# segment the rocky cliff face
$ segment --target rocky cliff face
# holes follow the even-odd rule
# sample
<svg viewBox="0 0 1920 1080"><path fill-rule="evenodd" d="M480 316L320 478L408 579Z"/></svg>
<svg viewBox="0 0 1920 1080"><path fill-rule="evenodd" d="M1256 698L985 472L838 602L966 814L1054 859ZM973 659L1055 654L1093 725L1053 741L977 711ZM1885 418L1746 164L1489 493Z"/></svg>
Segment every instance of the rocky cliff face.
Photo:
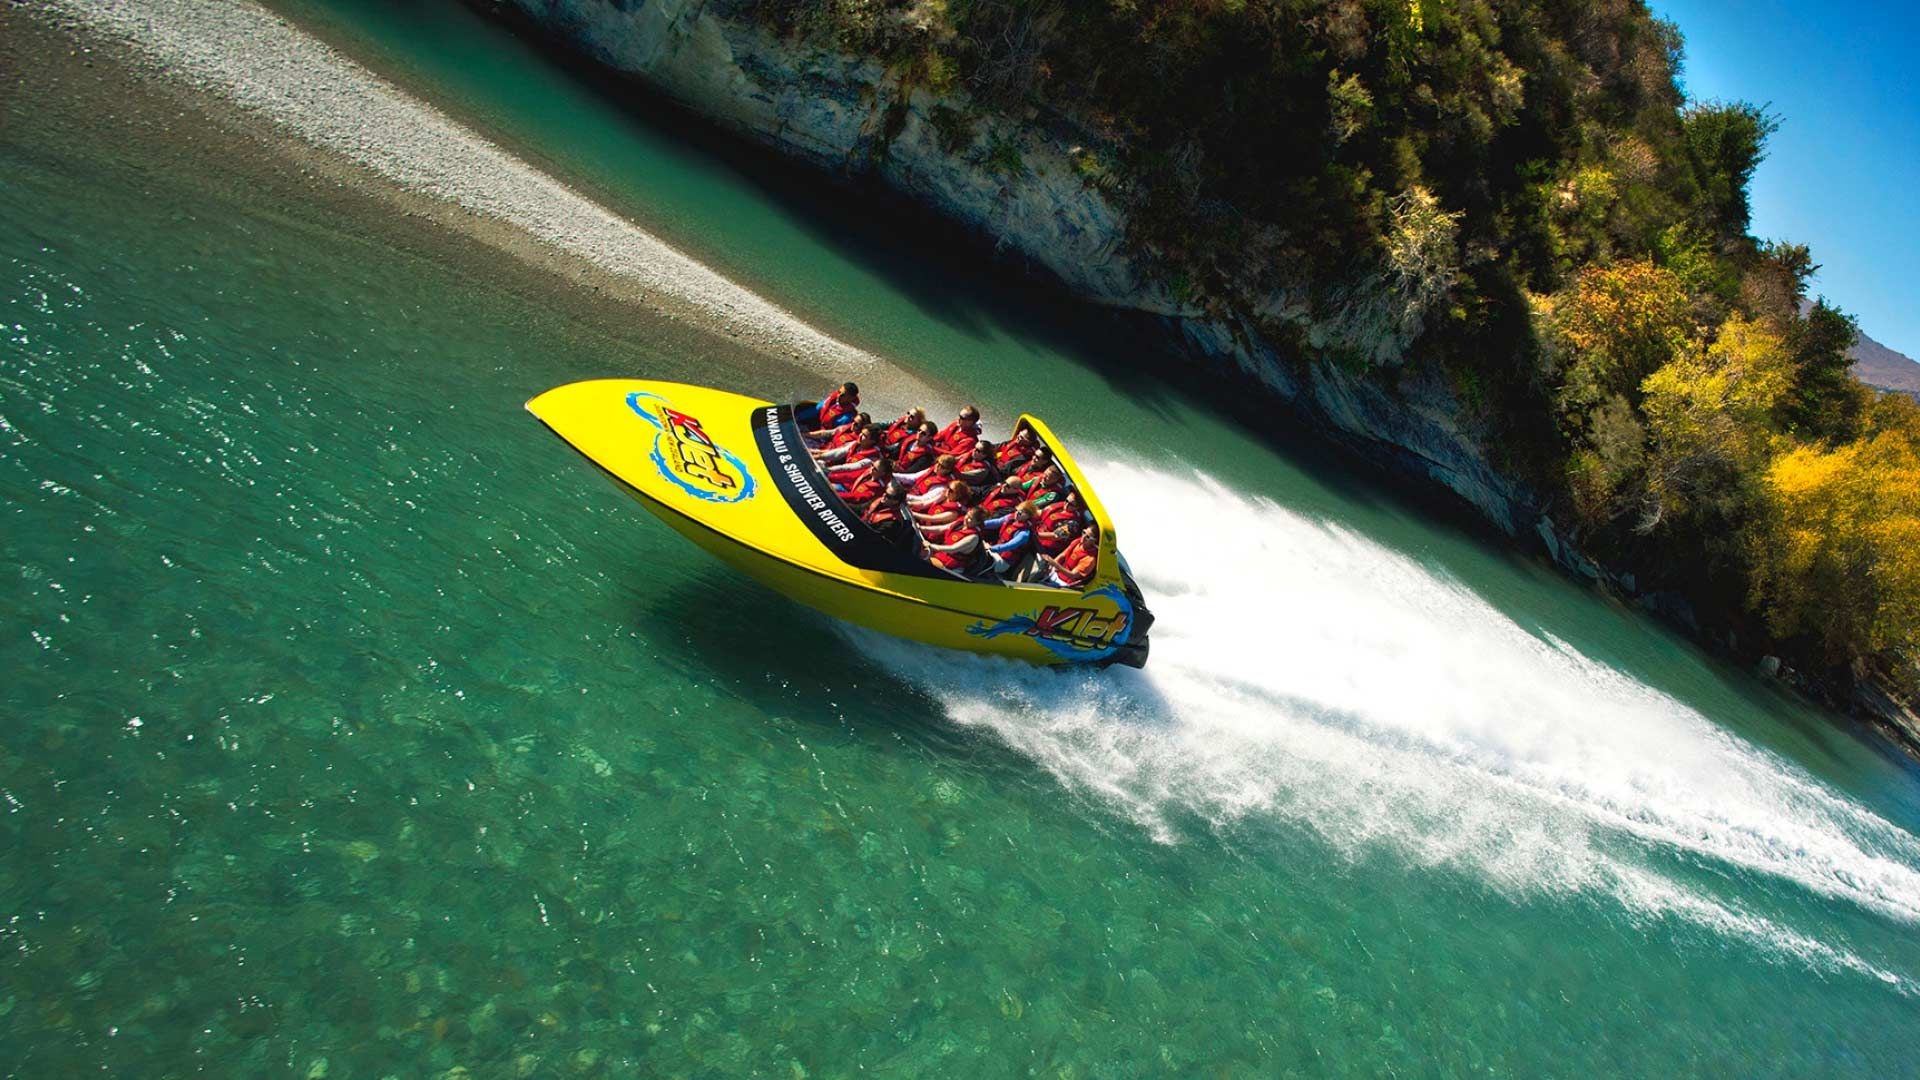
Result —
<svg viewBox="0 0 1920 1080"><path fill-rule="evenodd" d="M1125 210L1089 177L1080 134L1064 121L1034 113L1013 118L977 108L961 94L936 97L875 62L772 36L728 0L494 0L611 68L637 77L685 106L734 130L833 172L868 174L1008 248L1088 300L1165 316L1197 355L1236 367L1357 448L1396 469L1443 484L1511 535L1532 532L1537 520L1529 494L1491 467L1461 405L1438 377L1417 373L1392 381L1327 360L1284 356L1254 326L1288 326L1309 349L1324 349L1389 364L1401 359L1419 325L1389 314L1384 284L1350 282L1316 319L1297 295L1261 296L1238 316L1204 312L1182 300L1151 273L1152 254L1130 248Z"/></svg>

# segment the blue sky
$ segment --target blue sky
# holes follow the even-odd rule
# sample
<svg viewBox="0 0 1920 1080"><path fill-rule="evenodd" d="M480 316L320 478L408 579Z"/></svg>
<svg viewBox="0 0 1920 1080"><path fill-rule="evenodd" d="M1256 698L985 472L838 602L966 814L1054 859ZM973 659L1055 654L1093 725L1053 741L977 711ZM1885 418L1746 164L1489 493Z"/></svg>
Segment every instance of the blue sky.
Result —
<svg viewBox="0 0 1920 1080"><path fill-rule="evenodd" d="M1686 38L1685 88L1693 98L1743 100L1770 106L1783 122L1753 183L1753 231L1757 237L1808 243L1822 268L1812 288L1858 318L1864 332L1899 352L1920 359L1920 3L1873 1L1824 4L1770 0L1650 0L1655 13L1678 24Z"/></svg>

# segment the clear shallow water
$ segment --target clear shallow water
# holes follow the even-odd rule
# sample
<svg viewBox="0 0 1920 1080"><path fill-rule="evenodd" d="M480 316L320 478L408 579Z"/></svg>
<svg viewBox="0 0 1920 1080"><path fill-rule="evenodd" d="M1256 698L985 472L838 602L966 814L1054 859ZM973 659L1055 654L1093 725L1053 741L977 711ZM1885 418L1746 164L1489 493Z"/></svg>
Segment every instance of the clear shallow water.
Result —
<svg viewBox="0 0 1920 1080"><path fill-rule="evenodd" d="M913 291L766 222L836 228L811 205L768 205L712 159L677 148L619 189L637 215L674 208L689 231L747 252L769 235L758 287L852 298L833 317L930 377L988 388L990 414L1005 414L1020 384L1090 455L1160 621L1148 672L1062 677L922 650L845 630L732 578L637 509L518 411L526 395L572 377L637 370L742 386L791 377L720 358L647 321L588 326L311 212L210 195L194 178L98 169L96 154L17 123L0 133L0 482L6 492L0 642L0 1064L19 1075L220 1073L371 1076L437 1073L1076 1075L1334 1073L1910 1074L1920 960L1913 776L1806 711L1718 670L1636 619L1376 497L1325 465L1275 455L1172 392L1110 386L1072 344L1098 335L962 274L949 289L968 321L914 317ZM431 76L451 50L512 58L513 46L451 12L420 6L432 34L362 23ZM654 151L581 97L549 138L558 168ZM533 79L470 106L505 123L568 89ZM868 261L911 265L921 252L899 247Z"/></svg>

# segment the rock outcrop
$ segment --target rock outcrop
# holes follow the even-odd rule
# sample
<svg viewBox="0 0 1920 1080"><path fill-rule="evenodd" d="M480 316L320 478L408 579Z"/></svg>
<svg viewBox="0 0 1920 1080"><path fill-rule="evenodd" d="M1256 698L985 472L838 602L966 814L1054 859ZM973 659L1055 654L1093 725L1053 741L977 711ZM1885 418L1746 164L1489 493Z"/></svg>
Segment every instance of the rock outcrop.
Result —
<svg viewBox="0 0 1920 1080"><path fill-rule="evenodd" d="M1182 301L1150 271L1151 255L1129 247L1126 210L1089 175L1091 137L1064 120L1034 112L1014 118L977 107L962 94L932 95L874 61L776 37L723 0L495 0L608 67L631 75L714 122L831 171L874 176L897 191L976 231L1090 301L1166 317L1198 355L1236 367L1350 444L1394 469L1446 486L1509 534L1520 534L1532 521L1531 498L1491 466L1461 404L1439 378L1415 373L1394 383L1321 357L1284 356L1244 319L1210 314ZM1386 313L1390 291L1381 283L1356 282L1335 290L1317 322L1297 295L1262 296L1248 316L1296 330L1304 346L1390 364L1400 360L1419 326Z"/></svg>

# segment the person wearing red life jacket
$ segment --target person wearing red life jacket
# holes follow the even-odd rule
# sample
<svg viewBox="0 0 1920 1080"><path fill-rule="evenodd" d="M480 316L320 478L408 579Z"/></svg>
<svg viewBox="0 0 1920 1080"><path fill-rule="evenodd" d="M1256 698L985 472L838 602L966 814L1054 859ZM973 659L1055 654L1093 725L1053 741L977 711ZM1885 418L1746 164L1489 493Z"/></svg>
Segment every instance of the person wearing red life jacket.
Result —
<svg viewBox="0 0 1920 1080"><path fill-rule="evenodd" d="M882 433L881 445L891 454L896 452L901 445L919 431L926 422L924 410L919 407L915 407L887 426Z"/></svg>
<svg viewBox="0 0 1920 1080"><path fill-rule="evenodd" d="M920 429L900 444L895 452L895 469L905 478L915 477L933 465L940 453L933 444L937 431L930 420L922 424Z"/></svg>
<svg viewBox="0 0 1920 1080"><path fill-rule="evenodd" d="M993 540L987 550L992 559L994 572L1003 577L1019 580L1028 572L1035 556L1034 540L1036 525L1032 511L1024 506L1020 506L1004 519L998 528L991 533Z"/></svg>
<svg viewBox="0 0 1920 1080"><path fill-rule="evenodd" d="M1032 428L1021 426L1010 439L998 445L994 452L994 465L1003 476L1014 475L1032 456L1038 447Z"/></svg>
<svg viewBox="0 0 1920 1080"><path fill-rule="evenodd" d="M1065 494L1066 482L1064 475L1057 466L1050 466L1044 472L1023 482L1023 489L1027 500L1039 508L1043 508L1060 499Z"/></svg>
<svg viewBox="0 0 1920 1080"><path fill-rule="evenodd" d="M1090 581L1097 565L1099 531L1097 525L1089 525L1057 556L1040 555L1039 560L1050 568L1046 582L1062 588L1081 589Z"/></svg>
<svg viewBox="0 0 1920 1080"><path fill-rule="evenodd" d="M807 438L814 439L826 437L833 429L851 422L858 411L859 392L856 384L848 380L817 403L802 403L794 409L793 417Z"/></svg>
<svg viewBox="0 0 1920 1080"><path fill-rule="evenodd" d="M874 421L863 412L852 419L851 425L843 425L832 430L819 446L808 446L808 452L821 461L837 461L846 456L853 440L860 437L860 432L874 426Z"/></svg>
<svg viewBox="0 0 1920 1080"><path fill-rule="evenodd" d="M1033 479L1054 466L1051 452L1044 446L1039 446L1022 466L1012 474L1023 481Z"/></svg>
<svg viewBox="0 0 1920 1080"><path fill-rule="evenodd" d="M929 470L909 476L896 468L895 477L909 483L908 501L910 506L917 507L928 505L944 496L946 488L956 477L956 462L951 457L941 456Z"/></svg>
<svg viewBox="0 0 1920 1080"><path fill-rule="evenodd" d="M861 520L883 538L903 548L918 540L909 521L907 509L904 502L905 490L903 485L896 482L890 484L885 492L871 503L861 515Z"/></svg>
<svg viewBox="0 0 1920 1080"><path fill-rule="evenodd" d="M1000 476L992 461L992 444L982 439L957 465L957 474L977 491L983 492L998 483Z"/></svg>
<svg viewBox="0 0 1920 1080"><path fill-rule="evenodd" d="M924 544L930 560L947 571L962 576L972 576L985 570L992 562L985 552L982 536L982 517L978 508L971 510L940 533L937 541L930 540Z"/></svg>
<svg viewBox="0 0 1920 1080"><path fill-rule="evenodd" d="M860 434L840 450L837 465L833 465L824 454L820 455L820 463L828 466L828 480L838 480L864 469L879 457L879 432L869 428L860 430ZM858 465L858 469L848 469L852 465Z"/></svg>
<svg viewBox="0 0 1920 1080"><path fill-rule="evenodd" d="M940 452L963 458L972 451L980 436L979 412L973 405L963 407L956 420L937 432L935 443Z"/></svg>
<svg viewBox="0 0 1920 1080"><path fill-rule="evenodd" d="M947 487L944 496L932 503L921 507L913 507L911 496L908 501L913 520L924 529L937 526L947 525L961 518L968 512L971 492L964 482L955 480Z"/></svg>
<svg viewBox="0 0 1920 1080"><path fill-rule="evenodd" d="M856 451L872 450L869 457L881 454L878 444L878 430L857 420L854 424L839 429L825 448L813 451L815 459L825 465L832 465L854 459Z"/></svg>
<svg viewBox="0 0 1920 1080"><path fill-rule="evenodd" d="M855 471L842 478L834 478L835 490L848 505L857 508L863 508L884 492L894 482L890 466L884 457L878 457L854 467Z"/></svg>
<svg viewBox="0 0 1920 1080"><path fill-rule="evenodd" d="M1050 530L1067 521L1085 524L1085 509L1077 491L1068 490L1063 497L1048 504L1040 511L1039 522L1042 529Z"/></svg>
<svg viewBox="0 0 1920 1080"><path fill-rule="evenodd" d="M979 505L987 517L986 525L990 528L998 528L1006 516L1010 514L1024 499L1024 493L1019 485L1019 481L1009 478L987 491Z"/></svg>

